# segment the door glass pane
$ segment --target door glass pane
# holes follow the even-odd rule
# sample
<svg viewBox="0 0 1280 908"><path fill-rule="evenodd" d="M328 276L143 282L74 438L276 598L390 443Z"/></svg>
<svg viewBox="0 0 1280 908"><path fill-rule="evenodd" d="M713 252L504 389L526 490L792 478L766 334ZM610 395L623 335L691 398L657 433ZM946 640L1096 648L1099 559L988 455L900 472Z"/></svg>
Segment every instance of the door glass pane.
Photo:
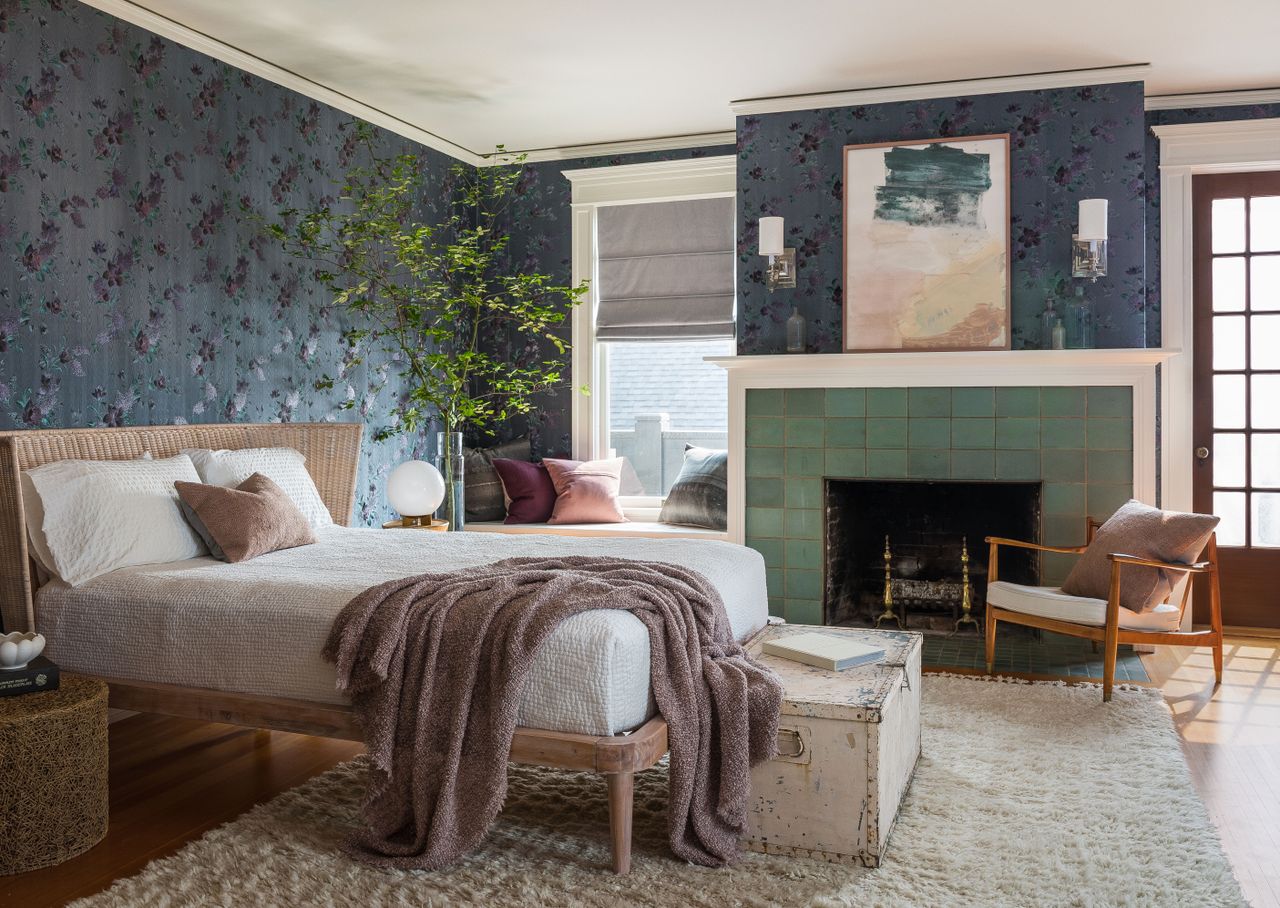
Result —
<svg viewBox="0 0 1280 908"><path fill-rule="evenodd" d="M1251 273L1250 302L1252 310L1280 310L1280 255L1268 255L1251 258Z"/></svg>
<svg viewBox="0 0 1280 908"><path fill-rule="evenodd" d="M1219 543L1228 546L1243 546L1245 542L1245 492L1215 492L1213 496L1213 511L1221 520L1216 530Z"/></svg>
<svg viewBox="0 0 1280 908"><path fill-rule="evenodd" d="M1251 198L1250 219L1250 250L1255 252L1272 251L1280 251L1280 196L1260 196Z"/></svg>
<svg viewBox="0 0 1280 908"><path fill-rule="evenodd" d="M1252 546L1257 547L1280 547L1280 493L1253 493L1252 512Z"/></svg>
<svg viewBox="0 0 1280 908"><path fill-rule="evenodd" d="M1245 251L1245 201L1242 197L1234 199L1213 199L1212 204L1212 221L1211 228L1213 253L1239 253Z"/></svg>
<svg viewBox="0 0 1280 908"><path fill-rule="evenodd" d="M1272 429L1280 428L1280 375L1253 375L1251 379L1251 424L1253 428Z"/></svg>
<svg viewBox="0 0 1280 908"><path fill-rule="evenodd" d="M1233 433L1215 433L1212 455L1213 467L1213 484L1219 487L1242 487L1246 485L1245 435Z"/></svg>
<svg viewBox="0 0 1280 908"><path fill-rule="evenodd" d="M1246 378L1242 375L1215 375L1213 379L1213 420L1215 428L1245 428L1245 402Z"/></svg>
<svg viewBox="0 0 1280 908"><path fill-rule="evenodd" d="M1251 360L1250 365L1252 369L1280 369L1280 315L1253 316L1250 327L1251 341ZM1280 401L1276 401L1276 406L1280 406Z"/></svg>
<svg viewBox="0 0 1280 908"><path fill-rule="evenodd" d="M1254 434L1252 440L1251 483L1254 487L1280 488L1280 434Z"/></svg>
<svg viewBox="0 0 1280 908"><path fill-rule="evenodd" d="M1218 316L1213 319L1213 369L1218 370L1239 370L1245 368L1245 316Z"/></svg>
<svg viewBox="0 0 1280 908"><path fill-rule="evenodd" d="M1245 257L1214 258L1213 265L1212 309L1217 312L1240 311L1245 310Z"/></svg>

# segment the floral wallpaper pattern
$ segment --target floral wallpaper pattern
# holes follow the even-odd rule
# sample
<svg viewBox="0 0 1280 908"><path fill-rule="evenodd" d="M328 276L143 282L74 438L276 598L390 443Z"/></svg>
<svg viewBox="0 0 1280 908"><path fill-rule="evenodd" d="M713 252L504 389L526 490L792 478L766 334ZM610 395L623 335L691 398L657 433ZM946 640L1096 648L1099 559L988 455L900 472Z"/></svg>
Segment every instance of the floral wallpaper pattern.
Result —
<svg viewBox="0 0 1280 908"><path fill-rule="evenodd" d="M330 198L353 154L352 117L69 0L0 0L0 428L99 426L190 422L361 419L367 427L355 519L374 523L386 512L378 478L405 456L412 440L371 441L397 394L395 368L384 361L349 368L350 352L339 343L340 318L306 263L288 258L260 236L251 217ZM428 151L444 199L449 158ZM379 137L389 151L419 146L384 132Z"/></svg>

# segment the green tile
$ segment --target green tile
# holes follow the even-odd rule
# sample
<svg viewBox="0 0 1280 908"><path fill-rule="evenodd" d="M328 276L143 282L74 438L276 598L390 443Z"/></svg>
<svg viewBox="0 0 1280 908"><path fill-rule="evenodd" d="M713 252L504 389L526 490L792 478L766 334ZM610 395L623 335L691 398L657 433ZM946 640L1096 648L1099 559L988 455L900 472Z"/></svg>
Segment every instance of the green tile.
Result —
<svg viewBox="0 0 1280 908"><path fill-rule="evenodd" d="M1132 482L1133 466L1133 456L1131 451L1095 451L1088 452L1088 476L1091 481L1107 483L1128 483Z"/></svg>
<svg viewBox="0 0 1280 908"><path fill-rule="evenodd" d="M785 510L784 526L785 536L790 539L822 539L821 517L824 511L792 508Z"/></svg>
<svg viewBox="0 0 1280 908"><path fill-rule="evenodd" d="M824 471L824 458L822 449L806 448L787 448L786 453L786 473L787 477L812 476L822 476Z"/></svg>
<svg viewBox="0 0 1280 908"><path fill-rule="evenodd" d="M1049 545L1064 546L1081 545L1085 543L1086 533L1086 523L1084 518L1078 515L1069 516L1057 515L1046 515L1043 517L1042 538L1043 543Z"/></svg>
<svg viewBox="0 0 1280 908"><path fill-rule="evenodd" d="M747 506L758 508L779 508L784 506L784 487L782 478L768 477L758 477L747 483L745 489Z"/></svg>
<svg viewBox="0 0 1280 908"><path fill-rule="evenodd" d="M822 542L814 540L788 539L785 544L786 562L788 570L797 569L816 570L820 571L822 567Z"/></svg>
<svg viewBox="0 0 1280 908"><path fill-rule="evenodd" d="M814 447L822 447L825 421L817 418L794 418L788 417L785 421L786 432L785 437L787 446Z"/></svg>
<svg viewBox="0 0 1280 908"><path fill-rule="evenodd" d="M996 420L996 447L1000 449L1038 449L1040 445L1040 422L1039 418L1015 417L1001 417Z"/></svg>
<svg viewBox="0 0 1280 908"><path fill-rule="evenodd" d="M1132 418L1132 388L1127 387L1090 387L1087 392L1088 412L1089 417L1119 417Z"/></svg>
<svg viewBox="0 0 1280 908"><path fill-rule="evenodd" d="M1082 449L1086 447L1085 419L1080 418L1047 418L1041 420L1041 443L1044 448L1063 449Z"/></svg>
<svg viewBox="0 0 1280 908"><path fill-rule="evenodd" d="M951 456L951 479L979 480L992 480L994 476L994 452L990 450L980 451L952 451Z"/></svg>
<svg viewBox="0 0 1280 908"><path fill-rule="evenodd" d="M769 448L748 446L746 453L746 473L747 477L766 476L781 476L784 472L784 467L786 448Z"/></svg>
<svg viewBox="0 0 1280 908"><path fill-rule="evenodd" d="M1084 483L1066 483L1045 481L1042 492L1042 509L1044 514L1085 516L1086 511L1086 487Z"/></svg>
<svg viewBox="0 0 1280 908"><path fill-rule="evenodd" d="M1110 517L1115 511L1132 497L1132 488L1130 484L1108 484L1090 483L1088 487L1087 498L1088 515L1098 520L1103 521Z"/></svg>
<svg viewBox="0 0 1280 908"><path fill-rule="evenodd" d="M918 478L948 478L950 474L950 454L945 451L923 450L909 450L908 455L908 476Z"/></svg>
<svg viewBox="0 0 1280 908"><path fill-rule="evenodd" d="M747 417L758 416L782 416L783 392L779 389L749 389L746 393L746 413Z"/></svg>
<svg viewBox="0 0 1280 908"><path fill-rule="evenodd" d="M866 390L866 416L889 417L905 417L907 413L907 393L905 388L874 388Z"/></svg>
<svg viewBox="0 0 1280 908"><path fill-rule="evenodd" d="M995 415L994 388L954 388L952 394L952 415L958 417L991 417Z"/></svg>
<svg viewBox="0 0 1280 908"><path fill-rule="evenodd" d="M818 626L823 625L822 606L821 600L807 600L788 599L786 603L785 619L788 623L801 625Z"/></svg>
<svg viewBox="0 0 1280 908"><path fill-rule="evenodd" d="M820 508L824 506L823 495L823 483L821 479L816 477L786 477L785 482L785 507L790 508Z"/></svg>
<svg viewBox="0 0 1280 908"><path fill-rule="evenodd" d="M1079 559L1077 555L1054 553L1043 553L1041 567L1041 584L1049 586L1060 586Z"/></svg>
<svg viewBox="0 0 1280 908"><path fill-rule="evenodd" d="M746 507L746 531L748 535L755 537L783 537L783 510L779 508L758 508Z"/></svg>
<svg viewBox="0 0 1280 908"><path fill-rule="evenodd" d="M1001 387L996 389L996 415L1004 417L1027 417L1040 415L1040 389L1033 387Z"/></svg>
<svg viewBox="0 0 1280 908"><path fill-rule="evenodd" d="M825 460L825 475L835 477L863 477L866 473L866 451L862 449L827 449Z"/></svg>
<svg viewBox="0 0 1280 908"><path fill-rule="evenodd" d="M907 420L902 418L867 418L866 423L866 443L868 448L905 448L907 444Z"/></svg>
<svg viewBox="0 0 1280 908"><path fill-rule="evenodd" d="M825 390L814 388L806 389L787 389L784 393L784 405L785 415L789 417L802 416L825 416Z"/></svg>
<svg viewBox="0 0 1280 908"><path fill-rule="evenodd" d="M785 619L785 600L781 597L770 596L768 599L770 616L780 617Z"/></svg>
<svg viewBox="0 0 1280 908"><path fill-rule="evenodd" d="M1006 481L1029 480L1037 480L1041 478L1040 466L1040 451L996 451L996 479Z"/></svg>
<svg viewBox="0 0 1280 908"><path fill-rule="evenodd" d="M830 417L861 417L866 415L866 394L864 389L857 389L830 389L826 390L825 407L826 415Z"/></svg>
<svg viewBox="0 0 1280 908"><path fill-rule="evenodd" d="M782 418L770 417L748 417L746 428L746 442L748 446L781 446L784 442L784 424Z"/></svg>
<svg viewBox="0 0 1280 908"><path fill-rule="evenodd" d="M781 596L784 594L785 580L785 571L781 569L772 569L766 569L766 577L767 591L769 596Z"/></svg>
<svg viewBox="0 0 1280 908"><path fill-rule="evenodd" d="M785 585L785 594L788 599L800 598L805 599L820 599L822 595L822 573L817 570L799 570L788 568L786 572Z"/></svg>
<svg viewBox="0 0 1280 908"><path fill-rule="evenodd" d="M1104 418L1096 418L1090 417L1087 421L1087 447L1093 450L1107 449L1114 450L1132 450L1132 425L1130 419Z"/></svg>
<svg viewBox="0 0 1280 908"><path fill-rule="evenodd" d="M908 447L914 449L924 448L931 449L946 449L950 447L951 435L951 420L944 418L913 418L908 419L909 429L909 436Z"/></svg>
<svg viewBox="0 0 1280 908"><path fill-rule="evenodd" d="M872 450L867 452L867 469L866 476L874 478L904 478L907 474L906 450Z"/></svg>
<svg viewBox="0 0 1280 908"><path fill-rule="evenodd" d="M995 429L995 421L990 418L956 418L950 421L951 435L951 447L965 449L990 449L994 447Z"/></svg>
<svg viewBox="0 0 1280 908"><path fill-rule="evenodd" d="M1041 389L1041 415L1047 417L1083 417L1085 413L1086 389L1081 387L1046 387Z"/></svg>
<svg viewBox="0 0 1280 908"><path fill-rule="evenodd" d="M777 538L763 538L749 537L748 545L760 553L764 559L767 568L781 568L784 564L784 540Z"/></svg>
<svg viewBox="0 0 1280 908"><path fill-rule="evenodd" d="M1042 474L1045 481L1068 482L1083 482L1087 479L1086 468L1086 453L1081 450L1069 450L1047 449L1042 452Z"/></svg>
<svg viewBox="0 0 1280 908"><path fill-rule="evenodd" d="M826 443L828 447L848 447L861 448L866 445L866 420L861 418L827 418L826 423Z"/></svg>
<svg viewBox="0 0 1280 908"><path fill-rule="evenodd" d="M951 415L951 388L910 388L908 398L908 415L912 417L946 417Z"/></svg>

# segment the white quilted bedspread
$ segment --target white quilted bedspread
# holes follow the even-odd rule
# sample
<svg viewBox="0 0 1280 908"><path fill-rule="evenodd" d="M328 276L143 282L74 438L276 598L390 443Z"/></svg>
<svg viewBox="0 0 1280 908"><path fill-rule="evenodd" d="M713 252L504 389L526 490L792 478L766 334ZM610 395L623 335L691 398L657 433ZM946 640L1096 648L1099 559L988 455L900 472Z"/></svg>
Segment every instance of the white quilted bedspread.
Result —
<svg viewBox="0 0 1280 908"><path fill-rule="evenodd" d="M342 703L343 695L335 690L333 668L319 657L334 617L349 600L368 587L395 577L461 568L517 556L602 555L672 563L701 571L722 594L735 635L742 640L766 624L767 606L764 560L754 550L724 542L682 539L600 538L357 529L334 526L317 530L318 544L265 555L241 564L226 564L207 557L167 564L132 567L105 574L74 589L57 580L40 589L36 600L37 627L49 640L47 654L66 670L236 692ZM628 612L597 610L575 615L557 628L537 656L521 704L520 725L589 734L612 734L634 728L654 713L649 681L649 640L643 624Z"/></svg>

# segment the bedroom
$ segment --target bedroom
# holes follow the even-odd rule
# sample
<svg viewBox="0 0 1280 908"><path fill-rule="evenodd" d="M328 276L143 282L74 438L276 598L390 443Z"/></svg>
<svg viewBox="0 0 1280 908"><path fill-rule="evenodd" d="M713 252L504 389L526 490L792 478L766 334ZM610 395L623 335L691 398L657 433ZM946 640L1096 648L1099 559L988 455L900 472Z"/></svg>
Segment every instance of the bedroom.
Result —
<svg viewBox="0 0 1280 908"><path fill-rule="evenodd" d="M385 901L571 904L733 902L929 904L1277 904L1277 616L1271 582L1280 579L1279 361L1280 95L1271 4L1237 2L1213 11L1140 3L1109 11L1106 29L1072 30L1061 12L1002 3L867 13L822 3L800 15L761 5L658 8L643 22L555 3L539 13L385 4L361 18L337 6L0 0L0 391L3 631L39 631L62 676L111 678L111 710L89 703L94 744L57 745L37 694L0 698L5 838L30 840L0 875L5 904L146 904L178 886L191 902L341 903L373 888ZM361 813L364 739L321 651L336 615L366 588L426 571L460 572L510 557L628 559L682 566L723 600L730 634L750 648L790 627L918 645L920 701L918 759L886 749L884 765L904 770L861 862L814 860L813 851L844 853L835 822L790 822L811 844L767 847L757 827L731 869L704 869L674 856L666 828L678 733L653 666L657 625L595 609L568 618L523 667L504 808L481 843L445 870L385 870L340 850ZM1107 551L1088 617L1065 628L1061 602L998 600L996 590L1068 587L1078 554L989 545L988 537L1076 548L1129 501L1219 518L1214 541L1174 556L1144 537ZM205 495L269 472L316 542L222 564L179 508L175 479ZM1214 566L1161 596L1108 622L1108 553ZM68 460L162 478L167 494L145 532L98 466L71 477ZM799 724L788 660L766 657L788 688L772 765L783 779L790 745L824 755ZM511 305L464 349L454 328L500 285ZM61 777L27 746L49 750L91 781L41 806ZM439 256L485 258L466 294ZM432 234L423 244L375 217L380 203ZM412 166L398 196L375 165L400 155ZM818 806L791 790L761 823ZM867 671L910 681L912 658L888 657ZM291 843L251 874L232 873L271 842ZM396 526L434 513L459 533ZM1225 625L1222 682L1215 685L1215 616ZM1079 831L1066 858L1046 856L1065 827ZM367 331L381 315L413 312L396 330ZM343 295L363 273L388 292ZM442 410L462 436L441 455Z"/></svg>

